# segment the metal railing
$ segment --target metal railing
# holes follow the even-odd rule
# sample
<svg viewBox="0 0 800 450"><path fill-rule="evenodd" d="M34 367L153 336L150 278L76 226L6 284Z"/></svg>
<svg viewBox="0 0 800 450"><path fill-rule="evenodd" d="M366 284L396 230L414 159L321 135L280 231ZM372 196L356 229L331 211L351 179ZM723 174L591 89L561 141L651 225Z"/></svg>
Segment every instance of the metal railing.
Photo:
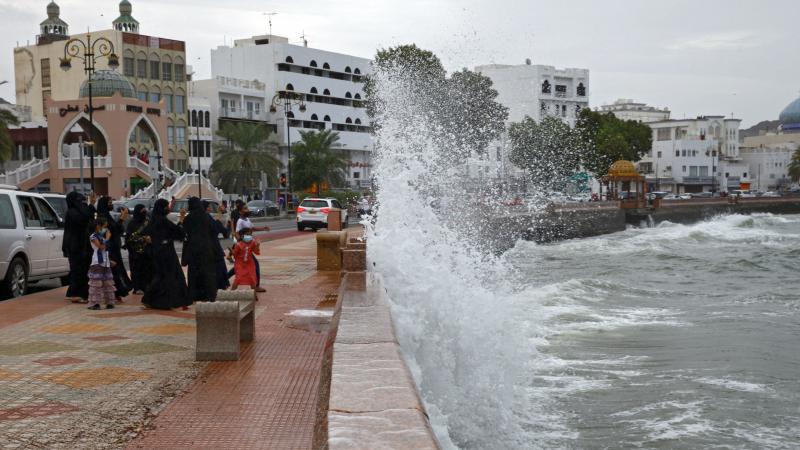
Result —
<svg viewBox="0 0 800 450"><path fill-rule="evenodd" d="M65 157L61 156L59 159L59 165L61 169L80 169L82 163L83 168L88 171L90 167L90 157ZM110 156L106 155L107 156L94 156L94 165L95 169L100 168L111 168L112 164L112 160ZM81 163L81 159L84 161Z"/></svg>
<svg viewBox="0 0 800 450"><path fill-rule="evenodd" d="M219 109L219 117L222 118L241 119L245 120L266 121L267 119L267 115L265 111L251 111L239 109L235 110L231 110L223 107Z"/></svg>

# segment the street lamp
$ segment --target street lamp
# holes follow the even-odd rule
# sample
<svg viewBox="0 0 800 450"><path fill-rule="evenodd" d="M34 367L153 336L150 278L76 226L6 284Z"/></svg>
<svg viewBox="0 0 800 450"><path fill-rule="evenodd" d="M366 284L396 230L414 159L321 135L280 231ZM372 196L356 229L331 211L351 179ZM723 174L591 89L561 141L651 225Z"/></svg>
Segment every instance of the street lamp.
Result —
<svg viewBox="0 0 800 450"><path fill-rule="evenodd" d="M73 38L65 43L64 52L64 57L60 59L60 68L66 72L72 68L71 59L76 58L83 61L84 71L87 75L89 99L88 112L90 125L88 133L88 144L90 148L90 175L92 192L95 191L94 156L95 156L95 144L93 140L93 114L92 77L95 71L95 67L97 60L103 57L108 58L108 67L112 70L116 70L119 66L119 58L114 52L114 47L112 42L103 36L92 41L91 34L87 33L85 41L79 38Z"/></svg>
<svg viewBox="0 0 800 450"><path fill-rule="evenodd" d="M289 115L294 105L297 105L300 112L305 112L306 108L302 94L298 94L290 91L278 92L273 98L270 107L270 113L276 113L282 105L286 122L287 156L287 190L284 194L286 198L285 204L288 212L289 208L289 191L291 188L291 149L290 130Z"/></svg>

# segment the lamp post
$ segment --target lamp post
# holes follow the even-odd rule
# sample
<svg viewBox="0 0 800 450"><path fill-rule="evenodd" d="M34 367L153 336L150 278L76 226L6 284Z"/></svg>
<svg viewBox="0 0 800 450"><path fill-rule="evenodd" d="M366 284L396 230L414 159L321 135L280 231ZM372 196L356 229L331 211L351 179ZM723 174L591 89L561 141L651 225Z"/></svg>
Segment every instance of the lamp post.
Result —
<svg viewBox="0 0 800 450"><path fill-rule="evenodd" d="M91 191L95 192L95 177L94 170L95 144L93 138L93 114L92 77L95 71L96 62L103 57L108 58L108 67L112 70L116 70L119 66L119 58L114 52L114 47L112 42L106 38L102 37L92 40L91 34L87 33L85 42L82 38L72 38L65 43L64 52L64 57L60 59L60 68L65 71L71 70L71 59L76 58L82 61L87 78L89 99L88 112L90 125L88 133L89 140L86 144L90 147L90 173Z"/></svg>
<svg viewBox="0 0 800 450"><path fill-rule="evenodd" d="M291 181L292 177L291 170L291 147L290 130L289 115L292 111L292 106L297 105L300 112L306 112L306 107L302 95L289 91L283 91L278 93L273 97L270 108L270 113L277 113L277 108L282 106L286 123L287 155L287 190L284 194L286 198L285 204L288 212L289 208L289 192L291 189Z"/></svg>

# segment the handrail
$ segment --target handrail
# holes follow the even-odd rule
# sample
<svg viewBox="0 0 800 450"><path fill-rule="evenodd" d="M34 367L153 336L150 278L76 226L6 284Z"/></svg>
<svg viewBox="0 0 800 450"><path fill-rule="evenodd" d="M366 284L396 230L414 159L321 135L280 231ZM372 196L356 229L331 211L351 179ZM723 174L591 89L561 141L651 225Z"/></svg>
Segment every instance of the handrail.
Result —
<svg viewBox="0 0 800 450"><path fill-rule="evenodd" d="M39 160L41 159L32 159L31 161L27 162L16 169L0 175L0 184L5 184L18 186L22 183L31 179L49 170L49 159Z"/></svg>

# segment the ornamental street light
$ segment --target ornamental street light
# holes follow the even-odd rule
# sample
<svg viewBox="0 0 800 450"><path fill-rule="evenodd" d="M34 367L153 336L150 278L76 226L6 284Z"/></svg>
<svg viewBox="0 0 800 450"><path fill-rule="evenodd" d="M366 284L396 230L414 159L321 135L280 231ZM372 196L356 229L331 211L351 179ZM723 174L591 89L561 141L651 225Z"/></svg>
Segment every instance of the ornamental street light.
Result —
<svg viewBox="0 0 800 450"><path fill-rule="evenodd" d="M88 143L90 150L90 173L91 191L95 192L95 179L94 168L95 145L93 137L93 113L92 78L95 71L96 62L101 58L105 57L108 61L107 65L112 70L116 70L119 66L119 58L114 52L114 44L106 38L102 37L92 40L91 34L87 33L85 41L79 38L72 38L65 43L64 52L64 57L60 59L60 68L66 72L70 70L72 66L71 61L73 57L82 61L87 78L89 99L88 110L89 120Z"/></svg>
<svg viewBox="0 0 800 450"><path fill-rule="evenodd" d="M284 194L286 198L285 203L288 213L289 209L289 192L291 188L291 148L290 128L289 115L292 114L292 107L297 105L300 112L305 112L306 108L302 94L295 93L291 91L283 91L278 93L273 97L270 109L270 113L276 113L279 107L283 107L284 116L286 121L287 157L287 184L288 188Z"/></svg>

